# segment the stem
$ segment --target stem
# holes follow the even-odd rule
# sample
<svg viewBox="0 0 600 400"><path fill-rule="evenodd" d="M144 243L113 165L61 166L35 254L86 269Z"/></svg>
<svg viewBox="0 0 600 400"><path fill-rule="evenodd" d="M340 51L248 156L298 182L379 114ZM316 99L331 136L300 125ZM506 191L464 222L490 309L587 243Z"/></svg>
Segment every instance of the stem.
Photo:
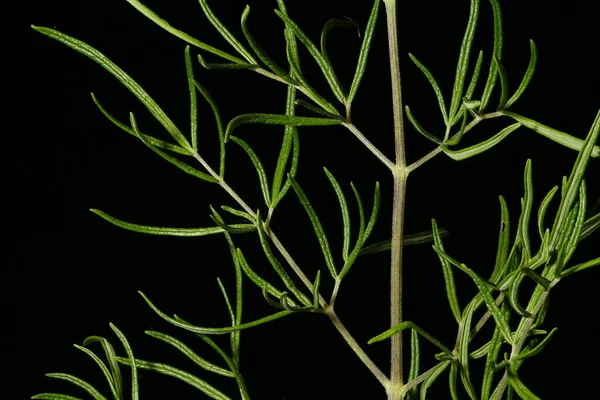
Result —
<svg viewBox="0 0 600 400"><path fill-rule="evenodd" d="M407 172L406 167L404 138L403 115L400 68L398 49L396 8L396 0L384 0L386 10L391 78L394 127L395 151L395 165L393 173L393 199L392 222L391 263L390 323L392 327L402 322L402 242ZM388 389L388 400L398 400L404 397L401 391L403 384L403 368L402 333L391 337L391 364L390 385Z"/></svg>
<svg viewBox="0 0 600 400"><path fill-rule="evenodd" d="M396 167L394 163L385 156L376 146L372 144L356 126L350 123L342 123L341 125L345 127L352 132L357 139L368 149L387 167L391 170L394 171Z"/></svg>

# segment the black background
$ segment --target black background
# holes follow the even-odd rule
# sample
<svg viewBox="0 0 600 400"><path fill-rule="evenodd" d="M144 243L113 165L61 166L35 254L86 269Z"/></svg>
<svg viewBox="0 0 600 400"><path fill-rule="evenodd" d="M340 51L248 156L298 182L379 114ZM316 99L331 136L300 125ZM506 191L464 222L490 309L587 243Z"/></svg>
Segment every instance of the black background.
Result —
<svg viewBox="0 0 600 400"><path fill-rule="evenodd" d="M17 148L17 207L10 217L17 217L15 250L3 277L12 342L6 343L17 376L8 383L17 384L13 398L24 399L38 392L55 391L84 395L79 389L43 376L47 372L67 372L80 376L109 393L94 363L71 345L90 335L104 336L118 343L107 323L113 322L128 336L137 357L172 364L197 374L232 396L237 395L231 381L210 375L161 342L143 334L149 328L175 335L216 363L219 357L192 334L172 328L147 307L135 291L142 290L165 311L203 326L225 326L229 319L215 279L220 276L232 294L233 267L222 236L189 239L151 236L116 229L87 210L94 207L134 223L183 227L211 226L208 206L235 205L222 191L171 166L134 138L117 129L98 112L89 95L92 90L113 115L124 121L133 110L143 131L167 140L167 135L141 104L108 73L81 55L29 29L30 24L52 27L97 47L141 84L185 132L189 115L183 52L185 44L151 23L126 2L34 1L18 31L28 50L22 69L27 75ZM536 204L569 170L577 154L523 128L488 153L463 162L454 162L441 155L413 173L409 179L406 222L407 233L429 229L432 216L452 234L445 240L448 253L486 276L494 260L499 216L498 195L505 196L516 224L526 158L532 158ZM541 1L503 1L505 35L503 63L515 88L528 63L530 37L536 41L539 52L538 70L529 89L514 107L515 111L583 139L599 108L598 33L593 27L600 15L595 2ZM385 398L382 390L324 317L300 313L242 334L242 369L253 399ZM589 398L596 388L598 344L597 312L600 271L595 269L564 280L554 291L547 329L558 326L560 330L545 351L522 367L522 380L543 399ZM437 78L444 93L450 93L469 1L398 2L404 101L430 131L439 132L442 125L434 95L420 71L410 62L407 52L415 54ZM372 241L386 239L390 218L391 180L388 172L343 127L302 129L299 180L321 217L337 255L341 245L337 200L321 169L327 165L352 199L349 182L355 182L369 208L375 179L382 184L382 212ZM441 267L429 245L405 250L405 316L452 347L457 330L446 302ZM342 286L336 309L360 344L388 327L388 257L383 254L360 260ZM354 122L387 156L392 156L390 92L383 5L370 61L353 109ZM215 96L225 122L238 114L253 112L283 113L284 86L247 71L206 71L196 64L196 78ZM297 198L290 192L272 226L310 278L320 269L327 275L307 218ZM288 1L289 13L315 42L329 17L350 17L364 27L372 1ZM174 26L218 48L229 49L202 14L198 2L148 1L144 3ZM272 12L275 1L250 1L249 28L281 64L285 62L281 22ZM255 172L245 154L233 145L229 146L227 180L253 208L261 207L261 199ZM343 82L350 82L360 43L353 30L336 30L330 35L330 56ZM141 394L144 399L204 398L202 394L173 379L141 371ZM237 133L254 147L271 175L274 170L282 129L248 125ZM217 136L209 106L200 105L200 150L212 166L217 162ZM474 51L485 50L484 71L487 76L493 31L490 5L483 1ZM239 20L245 1L210 1L215 13L241 39ZM256 286L246 285L244 295L245 322L272 313ZM272 274L253 234L237 239L255 269L269 278ZM407 127L408 161L413 161L433 148L429 143ZM465 139L466 146L491 135L509 123L505 120L484 122ZM309 80L329 99L334 99L307 52L301 52ZM587 173L590 203L600 196L598 160L593 161ZM597 236L584 242L572 263L598 256ZM388 344L380 343L368 347L368 352L380 367L388 364ZM456 273L462 306L476 292L471 281ZM443 376L431 393L431 398L446 399L447 377ZM432 366L434 350L423 342L423 370ZM325 279L322 294L331 292L331 280Z"/></svg>

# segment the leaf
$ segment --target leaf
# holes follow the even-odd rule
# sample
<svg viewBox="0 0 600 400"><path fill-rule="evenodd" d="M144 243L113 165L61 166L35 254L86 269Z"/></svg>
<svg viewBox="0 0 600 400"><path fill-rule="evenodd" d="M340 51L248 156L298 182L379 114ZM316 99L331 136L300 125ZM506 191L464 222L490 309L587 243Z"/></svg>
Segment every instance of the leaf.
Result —
<svg viewBox="0 0 600 400"><path fill-rule="evenodd" d="M446 146L442 146L442 150L451 158L458 161L466 159L483 152L492 148L499 143L515 130L519 128L522 125L520 123L516 123L507 127L502 130L497 134L485 141L467 148L459 150L449 150Z"/></svg>
<svg viewBox="0 0 600 400"><path fill-rule="evenodd" d="M163 126L180 146L187 150L191 150L191 147L181 132L143 88L121 69L103 54L94 48L87 44L74 38L52 29L32 26L33 29L68 46L89 58L105 69L114 76L141 101L150 112ZM140 138L144 140L142 135Z"/></svg>
<svg viewBox="0 0 600 400"><path fill-rule="evenodd" d="M323 73L329 85L337 99L343 104L346 104L346 93L338 79L332 67L314 44L298 26L285 14L278 10L274 11L284 22L287 28L302 42L316 62Z"/></svg>
<svg viewBox="0 0 600 400"><path fill-rule="evenodd" d="M246 152L252 163L258 175L263 198L267 207L271 207L271 197L270 197L268 180L266 172L259 158L250 146L246 142L241 139L237 137L231 137L230 139L241 147Z"/></svg>
<svg viewBox="0 0 600 400"><path fill-rule="evenodd" d="M201 179L208 182L213 183L217 182L217 179L186 164L182 162L176 158L153 146L150 142L146 140L144 136L139 132L135 118L133 113L130 113L130 122L133 129L141 140L152 150L164 159L181 169L183 171L191 175Z"/></svg>
<svg viewBox="0 0 600 400"><path fill-rule="evenodd" d="M125 0L129 3L149 19L171 34L187 42L188 43L207 51L234 62L243 62L242 60L229 54L217 49L198 40L185 33L174 28L166 21L161 18L137 0Z"/></svg>
<svg viewBox="0 0 600 400"><path fill-rule="evenodd" d="M284 131L284 135L279 153L279 154L272 184L271 197L274 201L279 197L280 191L286 171L286 167L288 162L293 143L293 136L295 127L289 126L285 126ZM293 116L295 112L296 88L288 85L286 100L285 114L289 116ZM275 208L275 204L271 204L271 208Z"/></svg>
<svg viewBox="0 0 600 400"><path fill-rule="evenodd" d="M445 124L448 125L449 116L445 105L444 99L438 84L433 76L430 72L424 65L419 62L415 56L409 53L409 57L413 62L423 73L429 82L433 89L439 104L440 110L444 120Z"/></svg>
<svg viewBox="0 0 600 400"><path fill-rule="evenodd" d="M250 328L275 320L286 316L292 313L291 311L282 311L257 320L238 325L234 327L212 328L200 327L179 321L176 319L170 317L158 309L149 299L146 295L141 292L138 292L144 299L150 307L152 309L162 318L171 324L192 332L202 334L217 335L226 334L231 332Z"/></svg>
<svg viewBox="0 0 600 400"><path fill-rule="evenodd" d="M600 108L593 124L581 150L578 155L570 175L567 181L566 190L558 210L556 216L552 229L551 246L549 247L554 248L572 205L578 192L589 160L595 146L594 145L597 141L600 134Z"/></svg>
<svg viewBox="0 0 600 400"><path fill-rule="evenodd" d="M418 378L419 374L420 360L420 354L418 333L414 330L411 330L411 359L408 380L408 382L412 381ZM417 388L416 386L407 393L407 400L416 400L417 396Z"/></svg>
<svg viewBox="0 0 600 400"><path fill-rule="evenodd" d="M291 78L289 74L276 63L266 52L263 48L256 40L250 32L247 26L247 18L250 12L250 6L246 5L241 17L241 24L243 33L252 49L258 57L269 69L286 82L291 85L298 85L298 82Z"/></svg>
<svg viewBox="0 0 600 400"><path fill-rule="evenodd" d="M538 210L538 229L540 238L543 238L545 229L544 226L544 220L547 209L558 189L558 186L554 186L548 193L544 198Z"/></svg>
<svg viewBox="0 0 600 400"><path fill-rule="evenodd" d="M531 159L527 159L524 175L524 197L521 202L522 204L522 210L517 235L524 249L528 261L532 254L531 250L531 246L529 238L529 224L533 203L533 187L531 163Z"/></svg>
<svg viewBox="0 0 600 400"><path fill-rule="evenodd" d="M493 61L496 65L497 72L500 78L501 90L501 95L497 110L503 110L508 99L509 93L509 87L507 74L503 66L496 56L493 56Z"/></svg>
<svg viewBox="0 0 600 400"><path fill-rule="evenodd" d="M210 94L201 84L196 81L192 82L196 88L201 94L204 98L209 104L213 112L218 133L220 145L220 162L219 175L222 179L224 177L225 165L225 157L226 153L225 148L225 136L219 110L215 101Z"/></svg>
<svg viewBox="0 0 600 400"><path fill-rule="evenodd" d="M197 135L198 127L198 109L197 102L196 89L194 83L194 75L192 62L190 52L190 48L188 44L185 49L185 62L188 81L188 87L190 94L190 130L192 146L192 150L197 153L198 149L198 139Z"/></svg>
<svg viewBox="0 0 600 400"><path fill-rule="evenodd" d="M137 363L135 359L131 348L125 336L114 324L110 323L109 325L120 341L122 345L126 352L128 358L130 362L129 366L131 367L131 400L139 400L139 388L138 384Z"/></svg>
<svg viewBox="0 0 600 400"><path fill-rule="evenodd" d="M436 339L423 330L418 326L412 322L408 321L405 321L400 323L378 335L372 338L368 342L368 344L371 344L385 340L393 336L402 332L407 329L411 329L415 331L433 344L440 349L449 356L452 357L452 351L449 349Z"/></svg>
<svg viewBox="0 0 600 400"><path fill-rule="evenodd" d="M464 104L465 100L470 101L475 90L480 75L481 67L483 59L483 51L480 51L477 58L476 63L472 77L464 97L463 102Z"/></svg>
<svg viewBox="0 0 600 400"><path fill-rule="evenodd" d="M504 277L508 271L509 264L507 261L510 245L510 221L509 210L505 200L501 195L499 198L501 209L501 219L496 258L494 269L490 278L490 282L497 285Z"/></svg>
<svg viewBox="0 0 600 400"><path fill-rule="evenodd" d="M299 136L296 129L294 127L292 135L293 140L292 143L293 144L292 151L292 157L290 169L288 173L290 176L294 177L296 173L298 165L299 159ZM289 179L286 179L286 181L278 196L273 202L272 207L275 208L287 193L291 187L291 183Z"/></svg>
<svg viewBox="0 0 600 400"><path fill-rule="evenodd" d="M503 43L503 29L501 8L499 0L490 0L493 11L494 21L494 40L492 60L495 56L498 60L502 60ZM480 112L484 112L486 109L490 100L498 76L496 63L491 61L487 80L481 98Z"/></svg>
<svg viewBox="0 0 600 400"><path fill-rule="evenodd" d="M457 323L460 323L461 317L461 312L457 297L457 293L452 268L449 262L439 255L440 263L441 261L447 297L449 305ZM440 234L435 219L432 219L432 229L434 241L434 244L443 251L444 249Z"/></svg>
<svg viewBox="0 0 600 400"><path fill-rule="evenodd" d="M336 279L338 276L329 243L319 218L317 215L308 198L300 186L292 176L288 176L292 186L304 208L310 220L321 248L326 264L333 278Z"/></svg>
<svg viewBox="0 0 600 400"><path fill-rule="evenodd" d="M524 92L528 86L534 74L537 62L537 49L535 44L533 40L530 40L530 52L531 54L529 64L521 82L519 86L513 95L507 101L504 106L506 109L511 107L521 96Z"/></svg>
<svg viewBox="0 0 600 400"><path fill-rule="evenodd" d="M348 104L352 103L359 87L366 68L369 53L374 33L380 4L380 0L375 0L366 26L364 38L362 42L354 76L349 92L347 100Z"/></svg>
<svg viewBox="0 0 600 400"><path fill-rule="evenodd" d="M475 283L483 300L494 319L497 325L501 330L505 340L508 343L512 345L513 341L510 328L507 322L503 317L490 292L490 288L489 283L484 282L482 278L464 264L458 262L450 257L441 249L434 245L433 248L438 254L449 262L457 267L468 275Z"/></svg>
<svg viewBox="0 0 600 400"><path fill-rule="evenodd" d="M509 364L508 369L508 381L510 385L521 398L529 400L542 400L528 389L520 379L516 370L513 366Z"/></svg>
<svg viewBox="0 0 600 400"><path fill-rule="evenodd" d="M586 238L592 234L597 230L600 228L600 213L599 213L595 215L586 220L582 229L580 237L580 241Z"/></svg>
<svg viewBox="0 0 600 400"><path fill-rule="evenodd" d="M479 0L471 0L469 18L467 26L460 50L452 96L449 115L446 120L446 125L448 119L452 120L457 113L463 96L463 89L469 63L470 55L476 28L479 12Z"/></svg>
<svg viewBox="0 0 600 400"><path fill-rule="evenodd" d="M351 236L350 215L348 205L342 189L337 181L333 175L325 167L324 169L325 173L333 188L338 198L342 216L343 232L343 248L342 252L343 256L343 260L346 261L348 257Z"/></svg>
<svg viewBox="0 0 600 400"><path fill-rule="evenodd" d="M453 135L449 138L446 136L444 139L445 144L449 146L457 145L460 141L464 135L466 126L467 117L468 109L466 103L463 103L464 107L460 109L464 110L461 112L462 118L461 126L458 132L454 135ZM449 133L449 129L445 132Z"/></svg>
<svg viewBox="0 0 600 400"><path fill-rule="evenodd" d="M159 363L136 359L135 363L139 368L148 370L176 378L201 391L213 399L222 400L230 400L230 398L209 384L197 377L189 373L171 366ZM123 357L118 357L118 361L125 365L131 366L132 364L131 360Z"/></svg>
<svg viewBox="0 0 600 400"><path fill-rule="evenodd" d="M32 396L31 399L46 400L82 400L79 398L63 394L49 393L43 393Z"/></svg>
<svg viewBox="0 0 600 400"><path fill-rule="evenodd" d="M148 142L150 142L154 146L162 149L167 150L187 156L191 156L191 152L184 148L177 145L172 144L149 135L142 134ZM139 138L135 131L128 126L119 121L113 116L102 106L93 93L91 94L93 101L106 118L110 120L111 122L124 131L137 138Z"/></svg>
<svg viewBox="0 0 600 400"><path fill-rule="evenodd" d="M220 227L198 228L180 228L158 227L149 226L134 224L117 219L97 209L91 209L90 211L98 215L109 222L115 225L128 230L149 234L172 236L195 237L221 233L225 231ZM248 224L232 224L231 227L239 229L249 228L254 225Z"/></svg>
<svg viewBox="0 0 600 400"><path fill-rule="evenodd" d="M420 396L420 400L426 400L427 392L431 386L444 371L453 361L445 361L438 364L432 372L423 383L421 386Z"/></svg>
<svg viewBox="0 0 600 400"><path fill-rule="evenodd" d="M565 264L570 260L578 245L583 227L585 223L585 216L587 208L587 191L586 187L585 180L582 180L579 191L579 197L578 210L574 224L572 232L566 244L567 249L564 261Z"/></svg>
<svg viewBox="0 0 600 400"><path fill-rule="evenodd" d="M501 113L512 118L524 126L548 138L553 141L573 150L580 151L584 146L584 141L568 134L554 129L533 120L512 112L506 111L502 111ZM593 144L596 143L592 141L591 148L591 157L596 158L600 158L600 146Z"/></svg>
<svg viewBox="0 0 600 400"><path fill-rule="evenodd" d="M493 334L487 354L486 361L482 383L481 399L490 399L490 394L493 383L495 372L495 365L503 343L503 336L499 328L497 326ZM508 317L508 312L505 305L503 304L502 312Z"/></svg>
<svg viewBox="0 0 600 400"><path fill-rule="evenodd" d="M563 278L574 273L582 271L593 267L600 266L600 257L599 257L583 263L582 263L572 267L565 270L561 273L560 277Z"/></svg>
<svg viewBox="0 0 600 400"><path fill-rule="evenodd" d="M474 313L481 303L482 296L479 293L464 309L462 318L459 326L456 350L458 358L458 362L453 363L449 379L450 387L453 399L457 400L456 383L456 375L460 372L461 381L470 398L476 400L478 400L470 377L469 360L469 345L471 338L471 328L472 318Z"/></svg>
<svg viewBox="0 0 600 400"><path fill-rule="evenodd" d="M342 122L346 122L346 119L337 114L334 114L320 107L321 106L314 105L307 101L300 99L295 101L295 104L303 107L315 113L331 119L337 119Z"/></svg>
<svg viewBox="0 0 600 400"><path fill-rule="evenodd" d="M234 63L211 63L207 62L201 54L198 54L197 57L198 61L201 65L203 67L208 70L255 70L261 67L255 64L246 63L242 61Z"/></svg>
<svg viewBox="0 0 600 400"><path fill-rule="evenodd" d="M412 114L410 110L409 106L405 106L406 114L407 117L411 124L415 129L416 131L422 135L427 139L438 145L442 145L442 141L440 140L436 137L425 130L419 123Z"/></svg>
<svg viewBox="0 0 600 400"><path fill-rule="evenodd" d="M227 377L234 377L233 372L218 366L206 360L199 356L191 349L186 345L177 339L163 333L154 331L145 331L146 334L162 341L172 346L181 352L197 365L206 370Z"/></svg>
<svg viewBox="0 0 600 400"><path fill-rule="evenodd" d="M558 329L559 328L555 328L550 331L542 341L532 348L523 350L515 359L515 361L519 360L523 360L529 358L538 354L545 348Z"/></svg>
<svg viewBox="0 0 600 400"><path fill-rule="evenodd" d="M433 233L432 231L424 231L416 233L404 235L403 240L403 246L407 246L430 243L434 240ZM384 240L362 248L358 255L363 256L377 253L389 250L391 249L391 240ZM449 235L449 233L445 228L440 228L439 233L440 237L445 237Z"/></svg>
<svg viewBox="0 0 600 400"><path fill-rule="evenodd" d="M228 141L235 129L241 125L248 124L286 125L293 126L322 126L337 125L341 123L341 121L327 118L305 117L301 117L290 115L254 113L256 114L246 114L235 117L228 124L225 135L225 141Z"/></svg>
<svg viewBox="0 0 600 400"><path fill-rule="evenodd" d="M117 386L111 375L111 373L106 365L102 361L99 357L90 350L84 347L75 344L74 347L86 353L89 357L93 359L100 368L108 383L112 393L115 399L119 399L122 398L122 389L121 385Z"/></svg>
<svg viewBox="0 0 600 400"><path fill-rule="evenodd" d="M83 345L87 346L91 343L95 342L99 342L102 346L105 352L105 354L111 373L113 382L118 396L121 398L123 393L121 372L118 363L116 359L116 354L113 347L109 341L102 337L96 336L89 336L84 340Z"/></svg>
<svg viewBox="0 0 600 400"><path fill-rule="evenodd" d="M229 31L216 16L209 7L206 0L199 0L200 5L205 15L210 22L227 42L249 63L253 64L257 64L256 60L250 54L243 46Z"/></svg>
<svg viewBox="0 0 600 400"><path fill-rule="evenodd" d="M95 400L107 400L97 389L87 382L81 379L69 374L59 373L49 373L45 375L48 377L64 380L73 384L85 390Z"/></svg>

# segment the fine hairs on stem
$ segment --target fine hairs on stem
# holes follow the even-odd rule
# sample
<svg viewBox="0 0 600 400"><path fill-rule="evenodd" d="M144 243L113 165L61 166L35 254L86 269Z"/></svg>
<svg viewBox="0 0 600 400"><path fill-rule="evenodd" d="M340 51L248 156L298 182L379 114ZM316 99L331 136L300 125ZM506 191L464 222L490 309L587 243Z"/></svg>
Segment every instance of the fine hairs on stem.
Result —
<svg viewBox="0 0 600 400"><path fill-rule="evenodd" d="M588 196L587 182L599 179L585 171L600 158L600 108L590 117L590 129L583 139L555 129L512 109L528 88L538 64L537 46L529 41L530 60L519 81L509 80L504 64L503 17L499 1L463 0L469 16L460 45L452 89L446 94L417 54L408 54L412 65L402 66L402 77L414 72L435 97L440 110L413 110L403 102L398 27L402 3L395 0L369 0L370 12L357 22L349 18L332 18L324 24L319 43L306 31L294 13L294 5L278 0L273 14L262 17L281 27L285 48L279 55L254 32L258 19L247 5L241 14L239 30L225 25L208 0L198 0L203 21L221 37L222 49L178 29L141 0L125 0L147 20L181 41L188 91L184 100L189 110L189 130L180 128L138 82L97 48L53 28L31 26L34 30L78 52L98 64L130 91L166 132L167 141L156 135L131 111L128 120L117 119L93 93L92 101L107 120L177 169L199 180L203 187L224 193L228 204L208 209L209 225L198 228L179 228L136 224L95 208L90 211L109 223L126 230L154 235L186 237L218 236L226 243L235 278L235 291L219 279L217 283L227 309L230 325L217 327L201 326L165 312L154 296L138 293L158 318L209 346L211 355L199 355L188 335L180 339L154 330L145 333L175 348L202 369L201 373L146 359L115 325L109 324L118 341L91 335L77 348L95 361L108 385L98 388L78 376L56 372L47 376L70 382L95 399L140 399L140 371L173 377L198 390L200 399L256 398L243 374L241 332L301 313L325 317L370 375L380 384L381 391L366 398L385 397L389 400L425 399L441 376L448 379L447 399L539 399L521 376L523 363L543 351L558 329L545 323L551 291L567 276L600 266L600 257L582 260L573 257L579 244L596 235L600 224L600 210ZM500 195L500 227L493 265L487 270L466 265L467 254L450 255L443 242L450 233L425 211L430 226L418 233L405 232L406 213L424 210L405 211L409 175L439 155L456 162L476 157L499 145L515 130L530 130L576 158L563 181L542 196L533 190L535 176L531 159L525 161L523 178L517 183L523 194L518 212ZM373 181L373 193L365 198L356 184L339 181L327 166L324 170L342 220L339 232L324 223L324 213L312 198L311 180L298 173L304 165L299 156L302 131L337 129L363 147L365 160L381 164L391 180L391 199L382 198L384 182ZM403 319L403 272L418 267L402 261L404 247L426 244L439 262L435 267L443 278L445 299L456 325L449 328L456 339L449 343L437 338L442 334L422 329L423 322ZM376 253L389 253L389 289L389 315L389 330L371 332L369 341L361 341L344 319L339 298L354 267ZM219 103L202 83L211 74L252 74L277 86L286 99L279 111L243 113L224 121ZM392 132L377 132L393 138L393 150L378 147L373 128L357 119L361 82L373 67L368 64L373 43L385 37L387 45ZM319 251L316 274L295 254L279 216L283 199L296 201L311 231L309 238ZM359 28L360 45L350 79L340 72L328 50L329 37L340 28ZM255 127L273 126L281 132L274 168L268 168L246 138ZM231 177L229 148L247 159L257 176L258 199L243 194ZM256 318L245 317L243 290L259 292L272 312ZM490 55L475 48L478 21L483 17L493 19L494 29ZM431 149L408 162L405 135L420 135L428 141ZM371 345L379 342L389 343L389 365L380 365L370 352ZM198 137L212 134L218 145L218 158L210 155ZM503 127L484 137L470 133L494 120ZM424 126L417 118L438 113L443 126ZM472 285L474 296L458 290L455 280L464 278ZM39 393L32 399L76 399L66 394ZM433 358L420 352L421 343L438 349ZM102 346L104 359L88 348L93 342ZM220 379L211 380L211 373L231 378L229 387ZM390 221L378 218L387 206L391 208ZM307 63L318 69L320 82L308 71ZM385 233L385 240L373 240L375 229ZM212 114L198 119L199 110L209 110ZM240 236L254 237L254 248ZM341 247L329 238L341 237ZM469 133L469 146L462 140Z"/></svg>

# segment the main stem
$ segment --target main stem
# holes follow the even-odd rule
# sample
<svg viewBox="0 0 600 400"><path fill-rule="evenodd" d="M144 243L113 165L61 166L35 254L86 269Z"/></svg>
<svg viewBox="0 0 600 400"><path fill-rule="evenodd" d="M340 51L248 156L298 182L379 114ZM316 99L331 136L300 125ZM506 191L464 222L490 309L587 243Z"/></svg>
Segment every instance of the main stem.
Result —
<svg viewBox="0 0 600 400"><path fill-rule="evenodd" d="M384 0L386 10L392 92L395 148L395 167L393 171L393 201L391 255L391 281L390 310L391 318L390 323L392 327L402 322L402 255L403 249L402 242L407 172L406 165L403 120L403 109L401 91L401 83L397 33L396 0ZM387 395L389 400L399 400L403 398L401 389L404 384L403 375L403 346L402 333L391 336L391 363L390 384Z"/></svg>

